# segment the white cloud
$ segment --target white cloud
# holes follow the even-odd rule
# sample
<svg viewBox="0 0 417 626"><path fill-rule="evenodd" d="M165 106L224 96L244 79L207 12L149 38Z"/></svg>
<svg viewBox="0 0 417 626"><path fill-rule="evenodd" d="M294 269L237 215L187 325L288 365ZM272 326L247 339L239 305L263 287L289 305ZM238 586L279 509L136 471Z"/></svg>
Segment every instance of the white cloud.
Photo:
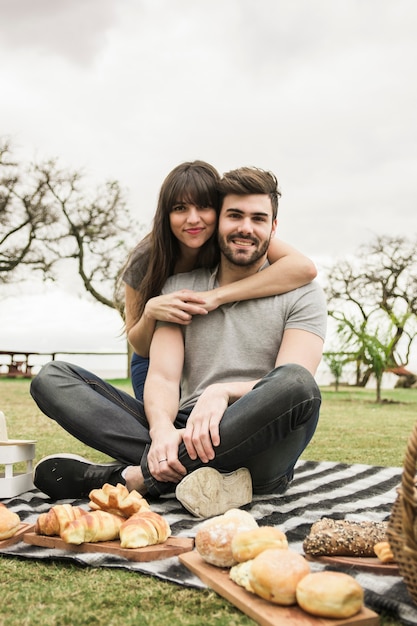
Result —
<svg viewBox="0 0 417 626"><path fill-rule="evenodd" d="M182 161L200 158L212 162L221 172L247 163L274 170L278 176L283 193L279 215L279 234L313 257L349 254L374 234L415 234L416 104L415 72L417 6L413 0L249 0L67 0L1 0L0 135L10 136L26 159L58 157L63 165L86 169L95 182L115 177L128 189L132 212L143 223L150 224L160 185L169 170Z"/></svg>

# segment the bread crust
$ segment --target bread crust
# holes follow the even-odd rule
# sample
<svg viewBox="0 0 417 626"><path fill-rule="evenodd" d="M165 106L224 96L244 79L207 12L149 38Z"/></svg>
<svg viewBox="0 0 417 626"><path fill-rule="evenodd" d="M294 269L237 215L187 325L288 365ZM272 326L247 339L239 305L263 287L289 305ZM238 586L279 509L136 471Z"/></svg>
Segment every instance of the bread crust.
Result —
<svg viewBox="0 0 417 626"><path fill-rule="evenodd" d="M129 518L121 525L119 533L120 539L120 544L122 548L137 548L164 543L171 534L170 526L163 516L155 512L149 510L136 513Z"/></svg>
<svg viewBox="0 0 417 626"><path fill-rule="evenodd" d="M383 563L393 563L395 560L391 547L388 541L384 541L378 543L374 545L374 550L375 554L379 560Z"/></svg>
<svg viewBox="0 0 417 626"><path fill-rule="evenodd" d="M127 487L119 483L116 486L105 483L102 488L92 490L89 495L90 501L89 505L91 509L95 510L99 509L128 518L140 511L150 510L150 506L146 499L140 494L136 490L128 491Z"/></svg>
<svg viewBox="0 0 417 626"><path fill-rule="evenodd" d="M11 511L2 503L0 503L0 540L8 539L14 536L19 528L21 521L19 515Z"/></svg>
<svg viewBox="0 0 417 626"><path fill-rule="evenodd" d="M80 507L70 505L70 504L54 505L48 512L40 514L37 519L34 530L37 534L49 536L60 536L62 532L68 524L70 522L88 513L88 512Z"/></svg>
<svg viewBox="0 0 417 626"><path fill-rule="evenodd" d="M243 562L252 559L265 550L273 548L282 549L288 549L288 542L286 536L282 531L275 527L269 526L265 526L250 530L237 532L232 539L231 546L233 557L238 562Z"/></svg>
<svg viewBox="0 0 417 626"><path fill-rule="evenodd" d="M287 606L292 605L296 603L296 589L298 584L304 577L310 573L310 566L304 557L295 551L287 549L269 549L260 553L252 562L250 569L250 575L249 579L250 585L255 593L266 600L276 604Z"/></svg>
<svg viewBox="0 0 417 626"><path fill-rule="evenodd" d="M361 586L352 576L342 572L323 571L308 574L297 584L296 595L297 602L302 609L311 614L319 617L340 618L347 618L351 617L359 612L363 606L364 602L364 592Z"/></svg>
<svg viewBox="0 0 417 626"><path fill-rule="evenodd" d="M370 557L375 556L374 549L374 545L382 541L387 541L387 522L365 521L360 522L347 520L336 520L329 518L323 518L313 524L308 535L303 542L303 548L305 553L312 556L351 556Z"/></svg>
<svg viewBox="0 0 417 626"><path fill-rule="evenodd" d="M250 583L250 572L252 560L241 562L231 567L229 574L231 580L248 591L254 593L253 589Z"/></svg>
<svg viewBox="0 0 417 626"><path fill-rule="evenodd" d="M231 509L222 515L211 518L205 521L197 531L195 539L195 545L196 549L202 558L207 562L218 567L222 567L226 568L231 567L237 563L232 553L231 543L234 536L237 532L253 529L258 527L256 520L248 513L244 511L236 509Z"/></svg>
<svg viewBox="0 0 417 626"><path fill-rule="evenodd" d="M100 510L95 510L79 518L69 522L61 534L61 538L68 543L78 545L85 542L93 542L108 541L118 539L121 525L124 521L124 517Z"/></svg>

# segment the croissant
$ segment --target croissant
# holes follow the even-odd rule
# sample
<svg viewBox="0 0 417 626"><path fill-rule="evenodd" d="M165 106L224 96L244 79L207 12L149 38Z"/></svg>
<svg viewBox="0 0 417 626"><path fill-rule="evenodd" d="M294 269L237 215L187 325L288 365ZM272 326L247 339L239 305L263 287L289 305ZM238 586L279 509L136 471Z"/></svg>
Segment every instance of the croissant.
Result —
<svg viewBox="0 0 417 626"><path fill-rule="evenodd" d="M88 513L80 507L76 507L69 504L64 504L62 505L55 505L46 513L39 514L34 530L37 534L51 536L60 535L68 523Z"/></svg>
<svg viewBox="0 0 417 626"><path fill-rule="evenodd" d="M389 543L390 542L384 541L375 544L373 547L375 554L382 563L389 563L394 562L395 558Z"/></svg>
<svg viewBox="0 0 417 626"><path fill-rule="evenodd" d="M167 521L160 515L152 511L143 511L132 516L121 525L120 532L120 544L122 548L138 548L163 543L166 541L171 534L171 530Z"/></svg>
<svg viewBox="0 0 417 626"><path fill-rule="evenodd" d="M145 498L135 490L129 491L125 486L119 483L115 486L105 483L102 488L92 490L89 495L90 501L89 506L94 510L99 509L107 511L127 518L140 511L145 510L149 510L150 506Z"/></svg>
<svg viewBox="0 0 417 626"><path fill-rule="evenodd" d="M4 540L9 538L15 535L20 525L20 519L19 515L9 510L4 504L0 503L0 540Z"/></svg>
<svg viewBox="0 0 417 626"><path fill-rule="evenodd" d="M125 518L105 511L97 510L89 513L69 523L61 533L61 538L67 543L79 545L85 542L97 542L118 539L119 535L119 530Z"/></svg>

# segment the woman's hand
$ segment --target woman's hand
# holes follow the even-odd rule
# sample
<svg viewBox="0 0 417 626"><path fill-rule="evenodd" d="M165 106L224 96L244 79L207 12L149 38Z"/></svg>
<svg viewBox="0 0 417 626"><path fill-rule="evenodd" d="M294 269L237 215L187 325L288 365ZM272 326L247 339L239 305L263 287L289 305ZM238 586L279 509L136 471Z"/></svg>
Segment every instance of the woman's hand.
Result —
<svg viewBox="0 0 417 626"><path fill-rule="evenodd" d="M219 289L217 288L212 290L201 292L192 292L199 300L206 311L206 313L214 310L219 307L222 303L219 297Z"/></svg>
<svg viewBox="0 0 417 626"><path fill-rule="evenodd" d="M182 441L182 436L183 430L176 429L173 425L170 427L165 427L152 432L152 440L147 459L149 470L152 475L157 481L178 483L187 473L186 469L178 459L178 452L179 446Z"/></svg>
<svg viewBox="0 0 417 626"><path fill-rule="evenodd" d="M190 290L182 290L158 296L150 299L147 303L145 307L144 315L150 319L186 325L191 322L193 315L206 315L210 309L207 309L205 305L205 299L199 294Z"/></svg>

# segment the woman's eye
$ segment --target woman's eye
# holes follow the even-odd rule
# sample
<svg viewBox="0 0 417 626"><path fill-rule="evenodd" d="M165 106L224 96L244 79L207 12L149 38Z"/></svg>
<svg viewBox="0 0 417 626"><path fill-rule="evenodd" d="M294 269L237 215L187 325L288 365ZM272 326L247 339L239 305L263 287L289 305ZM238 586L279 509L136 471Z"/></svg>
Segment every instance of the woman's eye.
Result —
<svg viewBox="0 0 417 626"><path fill-rule="evenodd" d="M172 208L173 213L174 212L180 212L185 210L185 206L183 205L177 205Z"/></svg>

